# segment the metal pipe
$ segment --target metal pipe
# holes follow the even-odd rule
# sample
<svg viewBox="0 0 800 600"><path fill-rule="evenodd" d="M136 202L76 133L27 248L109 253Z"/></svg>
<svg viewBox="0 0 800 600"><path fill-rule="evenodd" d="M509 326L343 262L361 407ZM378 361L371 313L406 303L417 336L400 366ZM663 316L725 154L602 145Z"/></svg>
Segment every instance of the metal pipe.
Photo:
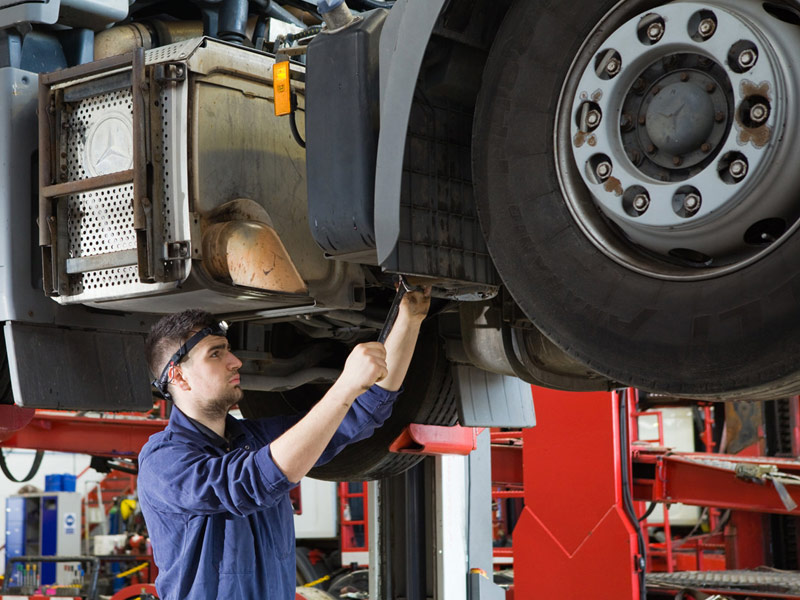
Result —
<svg viewBox="0 0 800 600"><path fill-rule="evenodd" d="M138 47L142 47L146 50L175 43L202 36L203 32L203 25L201 21L174 21L152 20L119 25L95 34L94 53L95 59L99 59L131 52Z"/></svg>
<svg viewBox="0 0 800 600"><path fill-rule="evenodd" d="M283 377L299 371L313 368L324 360L334 356L334 343L321 342L312 344L291 358L276 358L267 353L259 352L251 352L246 350L236 351L236 355L244 362L253 361L259 363L258 374L273 377Z"/></svg>
<svg viewBox="0 0 800 600"><path fill-rule="evenodd" d="M353 16L344 0L321 0L318 6L321 14L326 24L328 34L342 29L350 25L354 20Z"/></svg>
<svg viewBox="0 0 800 600"><path fill-rule="evenodd" d="M223 40L240 44L247 39L246 30L248 18L249 3L248 0L225 0L220 9L219 14L218 37Z"/></svg>
<svg viewBox="0 0 800 600"><path fill-rule="evenodd" d="M247 390L267 391L272 392L287 391L311 383L331 383L337 379L341 373L340 370L328 368L312 368L281 377L273 377L255 374L241 373L241 388Z"/></svg>

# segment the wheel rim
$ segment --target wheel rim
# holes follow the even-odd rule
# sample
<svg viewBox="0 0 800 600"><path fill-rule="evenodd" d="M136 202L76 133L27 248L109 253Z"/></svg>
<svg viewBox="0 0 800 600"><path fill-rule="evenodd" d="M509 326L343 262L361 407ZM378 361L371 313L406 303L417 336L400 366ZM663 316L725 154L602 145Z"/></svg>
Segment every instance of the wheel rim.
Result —
<svg viewBox="0 0 800 600"><path fill-rule="evenodd" d="M770 253L798 227L800 214L795 197L800 180L799 170L786 167L800 150L798 127L800 78L789 62L800 50L800 29L758 1L716 0L704 3L679 1L636 13L631 2L621 2L608 13L579 51L564 83L556 117L555 148L559 180L570 211L585 234L602 252L627 268L652 277L683 280L715 277L743 267Z"/></svg>

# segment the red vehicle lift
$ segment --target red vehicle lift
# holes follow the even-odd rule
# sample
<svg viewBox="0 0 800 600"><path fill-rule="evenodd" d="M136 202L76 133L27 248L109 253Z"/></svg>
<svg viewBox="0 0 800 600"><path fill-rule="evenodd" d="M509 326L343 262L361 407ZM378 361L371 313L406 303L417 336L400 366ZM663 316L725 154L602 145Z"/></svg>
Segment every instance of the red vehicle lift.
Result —
<svg viewBox="0 0 800 600"><path fill-rule="evenodd" d="M534 388L538 426L521 434L522 450L509 432L493 434L493 478L496 499L518 497L522 483L525 504L513 533L513 549L495 548L495 558L512 555L516 576L509 598L614 599L636 598L702 600L718 593L723 598L800 598L800 573L765 569L753 570L768 563L762 514L800 516L800 461L784 458L710 453L676 453L660 445L630 444L637 431L636 392L628 389L623 399L619 393L570 393ZM713 507L709 521L713 527L719 523L719 510L731 510L730 520L722 531L698 535L673 543L667 515L664 520L665 542L641 545L633 520L640 521L648 502L688 504ZM710 407L704 406L706 426L703 436L706 448L711 448ZM800 402L795 397L793 407L794 442L799 438L797 427ZM631 504L636 517L631 518L625 504ZM633 493L626 501L624 482Z"/></svg>

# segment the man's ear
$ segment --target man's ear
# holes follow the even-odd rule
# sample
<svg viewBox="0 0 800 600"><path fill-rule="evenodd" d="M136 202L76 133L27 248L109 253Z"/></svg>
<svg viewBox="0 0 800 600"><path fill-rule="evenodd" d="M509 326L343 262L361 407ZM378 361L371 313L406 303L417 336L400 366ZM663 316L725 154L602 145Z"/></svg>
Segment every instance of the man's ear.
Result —
<svg viewBox="0 0 800 600"><path fill-rule="evenodd" d="M176 365L171 375L171 384L175 386L184 391L189 391L191 388L188 382L184 377L183 368Z"/></svg>

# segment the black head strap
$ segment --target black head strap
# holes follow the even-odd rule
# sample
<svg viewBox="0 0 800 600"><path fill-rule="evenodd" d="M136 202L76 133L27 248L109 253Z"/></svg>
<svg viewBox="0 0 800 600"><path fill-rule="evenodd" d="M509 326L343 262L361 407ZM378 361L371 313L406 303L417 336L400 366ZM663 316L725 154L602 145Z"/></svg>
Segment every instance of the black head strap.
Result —
<svg viewBox="0 0 800 600"><path fill-rule="evenodd" d="M169 383L174 379L174 369L202 339L210 335L225 337L227 336L228 325L224 320L215 325L204 328L191 336L178 350L169 360L162 371L159 378L153 381L152 384L166 400L171 400L171 394L167 391Z"/></svg>

